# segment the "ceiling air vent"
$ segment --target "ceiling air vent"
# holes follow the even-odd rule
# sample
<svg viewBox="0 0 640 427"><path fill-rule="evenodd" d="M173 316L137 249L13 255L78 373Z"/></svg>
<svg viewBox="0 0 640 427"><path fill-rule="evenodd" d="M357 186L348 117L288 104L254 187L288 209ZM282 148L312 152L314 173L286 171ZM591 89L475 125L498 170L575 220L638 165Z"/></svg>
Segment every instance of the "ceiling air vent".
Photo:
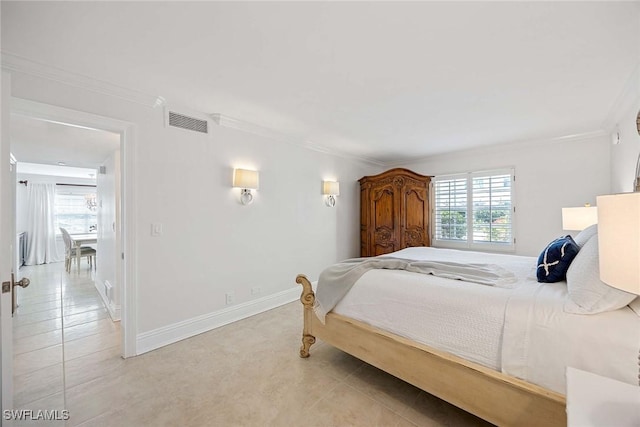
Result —
<svg viewBox="0 0 640 427"><path fill-rule="evenodd" d="M208 133L208 122L205 120L198 119L170 111L169 112L169 126L171 126L194 131L202 133Z"/></svg>

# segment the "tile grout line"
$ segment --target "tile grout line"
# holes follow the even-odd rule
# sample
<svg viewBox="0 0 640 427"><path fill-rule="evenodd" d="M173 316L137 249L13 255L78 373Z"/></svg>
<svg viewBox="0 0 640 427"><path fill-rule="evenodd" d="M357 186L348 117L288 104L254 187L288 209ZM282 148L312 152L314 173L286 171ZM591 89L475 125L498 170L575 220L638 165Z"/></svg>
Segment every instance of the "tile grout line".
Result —
<svg viewBox="0 0 640 427"><path fill-rule="evenodd" d="M348 386L347 380L356 372L363 368L365 362L362 362L363 364L355 369L350 373L343 378L336 378L336 384L320 396L316 400L313 404L309 406L308 410L312 409L320 402L326 399L330 394L332 392L342 385ZM328 345L324 341L323 344Z"/></svg>
<svg viewBox="0 0 640 427"><path fill-rule="evenodd" d="M64 297L66 293L63 289L63 276L61 271L60 273L59 279L60 283L61 307L60 306L61 314L61 323L62 357L62 370L63 376L62 380L63 390L63 409L68 411L67 404L67 396L66 373L66 368L65 345L65 331L64 308Z"/></svg>
<svg viewBox="0 0 640 427"><path fill-rule="evenodd" d="M403 412L398 414L400 417L411 423L415 425L417 425L415 422L406 417L406 412L407 414L410 410L415 408L418 403L420 396L424 391L419 389L418 388L418 392L413 401L411 405L407 405L407 408ZM398 423L399 425L400 421L399 419Z"/></svg>
<svg viewBox="0 0 640 427"><path fill-rule="evenodd" d="M337 379L336 384L328 390L323 394L318 397L308 408L307 411L311 411L319 402L323 401L327 397L328 397L330 393L340 386L343 385L343 380L339 379Z"/></svg>
<svg viewBox="0 0 640 427"><path fill-rule="evenodd" d="M374 396L364 391L360 390L346 380L355 375L360 371L365 369L366 366L371 366L377 369L376 367L367 363L363 361L363 364L345 377L344 382L346 386L376 402L381 406L387 409L395 414L400 417L413 424L416 424L404 416L404 413L414 406L418 400L422 390L418 389L418 391L412 401L412 405L406 405L405 411L399 412Z"/></svg>
<svg viewBox="0 0 640 427"><path fill-rule="evenodd" d="M380 406L392 412L397 415L400 415L396 410L392 408L384 402L380 401L380 400L364 391L359 389L355 386L350 383L345 382L345 386L358 393L362 395L368 399L373 401L377 403L379 407Z"/></svg>

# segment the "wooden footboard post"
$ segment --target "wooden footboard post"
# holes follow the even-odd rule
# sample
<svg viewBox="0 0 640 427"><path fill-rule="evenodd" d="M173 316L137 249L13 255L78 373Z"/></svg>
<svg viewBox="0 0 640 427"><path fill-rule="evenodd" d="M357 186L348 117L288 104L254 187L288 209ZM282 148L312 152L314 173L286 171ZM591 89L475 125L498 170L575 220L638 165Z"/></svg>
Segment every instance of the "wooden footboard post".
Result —
<svg viewBox="0 0 640 427"><path fill-rule="evenodd" d="M296 282L303 286L303 290L300 299L304 307L304 319L302 339L302 345L299 352L301 358L306 358L310 356L309 349L315 343L316 339L311 333L311 320L314 315L313 309L315 301L315 295L313 291L311 283L306 276L301 274L296 277Z"/></svg>

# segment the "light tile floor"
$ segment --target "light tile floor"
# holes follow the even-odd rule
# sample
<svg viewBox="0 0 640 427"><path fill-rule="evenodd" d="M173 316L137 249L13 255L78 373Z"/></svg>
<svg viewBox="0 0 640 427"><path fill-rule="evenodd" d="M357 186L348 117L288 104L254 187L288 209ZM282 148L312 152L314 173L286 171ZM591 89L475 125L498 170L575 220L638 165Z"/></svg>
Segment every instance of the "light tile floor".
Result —
<svg viewBox="0 0 640 427"><path fill-rule="evenodd" d="M117 359L120 351L120 324L111 320L94 285L92 271L84 263L79 273L73 268L71 275L65 272L63 262L39 266L24 267L19 270L19 277L28 277L32 281L26 289L19 289L19 305L13 318L14 334L14 405L16 409L62 410L67 407L66 393L73 385L77 385L78 369L91 355L104 351L110 351ZM55 422L38 421L29 424L36 425L56 425ZM96 371L94 375L106 375L106 371ZM30 423L15 423L21 425Z"/></svg>
<svg viewBox="0 0 640 427"><path fill-rule="evenodd" d="M302 319L301 305L296 302L130 359L120 358L119 326L110 321L88 274L66 274L61 265L21 271L21 277L31 275L34 293L24 298L15 322L16 382L15 404L18 409L68 409L71 417L66 422L50 423L34 422L30 425L107 426L385 426L489 426L485 422L320 341L311 348L311 358L298 358ZM49 287L37 285L49 280Z"/></svg>

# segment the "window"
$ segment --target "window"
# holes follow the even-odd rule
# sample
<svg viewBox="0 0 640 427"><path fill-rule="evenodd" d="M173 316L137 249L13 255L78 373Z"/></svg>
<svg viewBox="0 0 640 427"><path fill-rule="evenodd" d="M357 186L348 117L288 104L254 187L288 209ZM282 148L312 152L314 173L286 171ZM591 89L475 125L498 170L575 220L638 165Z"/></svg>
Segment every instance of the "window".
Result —
<svg viewBox="0 0 640 427"><path fill-rule="evenodd" d="M434 177L433 221L434 227L433 238L434 246L483 249L513 250L515 240L513 236L513 191L514 173L513 169L505 169Z"/></svg>
<svg viewBox="0 0 640 427"><path fill-rule="evenodd" d="M63 187L57 187L55 199L55 216L56 228L58 235L60 227L65 228L70 234L79 233L87 233L95 230L97 223L96 211L89 209L87 202L87 196L90 194L95 194L95 188L89 187L76 187L67 186Z"/></svg>

